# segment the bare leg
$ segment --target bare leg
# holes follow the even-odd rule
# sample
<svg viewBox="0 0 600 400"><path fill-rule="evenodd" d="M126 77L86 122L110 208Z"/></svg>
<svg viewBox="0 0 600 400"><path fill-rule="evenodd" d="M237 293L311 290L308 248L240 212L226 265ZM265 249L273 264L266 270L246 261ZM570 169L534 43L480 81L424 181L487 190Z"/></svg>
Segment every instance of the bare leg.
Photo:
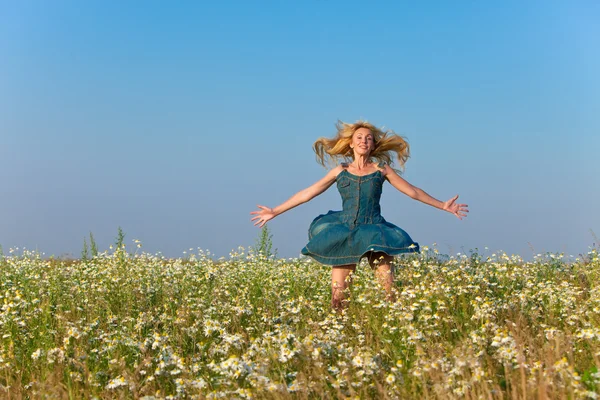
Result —
<svg viewBox="0 0 600 400"><path fill-rule="evenodd" d="M350 287L352 279L352 274L355 272L356 264L348 264L350 265L337 266L332 268L332 297L331 304L333 309L340 311L345 307L344 303L345 297L345 290Z"/></svg>
<svg viewBox="0 0 600 400"><path fill-rule="evenodd" d="M395 300L395 294L393 291L394 281L393 268L392 263L394 257L382 252L371 252L368 257L369 263L375 274L378 281L384 288L387 294L388 300L393 301Z"/></svg>

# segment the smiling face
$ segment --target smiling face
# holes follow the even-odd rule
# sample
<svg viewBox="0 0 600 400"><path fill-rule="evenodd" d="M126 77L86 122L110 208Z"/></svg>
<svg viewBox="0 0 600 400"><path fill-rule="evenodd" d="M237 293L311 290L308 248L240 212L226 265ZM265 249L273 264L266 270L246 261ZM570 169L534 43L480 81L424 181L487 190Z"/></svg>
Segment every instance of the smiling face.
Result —
<svg viewBox="0 0 600 400"><path fill-rule="evenodd" d="M353 150L356 158L356 155L367 156L374 150L375 144L373 135L369 129L365 128L358 128L354 133L352 137L352 142L350 146Z"/></svg>

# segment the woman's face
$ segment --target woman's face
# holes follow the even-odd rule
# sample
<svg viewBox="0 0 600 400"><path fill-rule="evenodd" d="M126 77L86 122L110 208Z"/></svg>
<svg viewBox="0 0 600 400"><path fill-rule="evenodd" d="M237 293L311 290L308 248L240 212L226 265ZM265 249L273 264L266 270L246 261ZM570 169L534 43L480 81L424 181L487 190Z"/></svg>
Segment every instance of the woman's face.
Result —
<svg viewBox="0 0 600 400"><path fill-rule="evenodd" d="M372 134L369 129L365 128L358 128L354 133L352 139L351 147L356 155L368 156L374 149L374 138Z"/></svg>

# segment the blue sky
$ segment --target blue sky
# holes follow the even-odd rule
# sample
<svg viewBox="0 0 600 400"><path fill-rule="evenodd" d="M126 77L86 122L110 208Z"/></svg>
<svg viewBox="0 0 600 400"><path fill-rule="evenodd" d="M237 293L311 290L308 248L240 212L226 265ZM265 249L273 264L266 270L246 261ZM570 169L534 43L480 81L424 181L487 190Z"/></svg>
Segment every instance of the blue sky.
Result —
<svg viewBox="0 0 600 400"><path fill-rule="evenodd" d="M600 168L596 159L600 145L600 53L598 49L600 5L597 1L463 2L385 2L319 1L297 2L194 2L0 1L0 106L1 246L37 248L49 255L80 254L84 235L93 232L101 250L113 242L119 225L127 233L126 240L141 239L145 250L175 256L198 246L224 257L233 249L253 244L260 231L248 221L257 204L275 206L322 177L326 171L316 163L311 145L320 136L333 136L336 120L353 121L363 118L407 136L412 152L403 177L443 201L456 194L471 207L470 215L465 221L407 198L388 184L384 189L381 211L387 220L405 229L421 246L436 243L443 253L464 252L475 248L519 254L525 257L549 251L577 255L595 243L591 230L600 236ZM308 225L316 215L342 207L335 188L268 223L279 255L294 258L306 243Z"/></svg>

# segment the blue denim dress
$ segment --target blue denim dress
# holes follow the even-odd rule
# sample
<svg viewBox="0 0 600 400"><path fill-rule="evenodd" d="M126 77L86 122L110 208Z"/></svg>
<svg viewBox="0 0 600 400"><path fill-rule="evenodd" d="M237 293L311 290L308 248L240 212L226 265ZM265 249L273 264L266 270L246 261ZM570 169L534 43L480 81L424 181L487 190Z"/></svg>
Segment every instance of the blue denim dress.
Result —
<svg viewBox="0 0 600 400"><path fill-rule="evenodd" d="M323 264L335 266L350 264L357 264L364 255L370 251L383 252L389 255L397 255L402 253L419 252L419 245L402 229L386 221L380 214L380 200L384 178L380 171L364 176L355 176L344 169L337 177L337 187L342 197L343 211L330 211L315 218L310 225L308 234L309 238L308 244L302 249L301 253L310 257Z"/></svg>

